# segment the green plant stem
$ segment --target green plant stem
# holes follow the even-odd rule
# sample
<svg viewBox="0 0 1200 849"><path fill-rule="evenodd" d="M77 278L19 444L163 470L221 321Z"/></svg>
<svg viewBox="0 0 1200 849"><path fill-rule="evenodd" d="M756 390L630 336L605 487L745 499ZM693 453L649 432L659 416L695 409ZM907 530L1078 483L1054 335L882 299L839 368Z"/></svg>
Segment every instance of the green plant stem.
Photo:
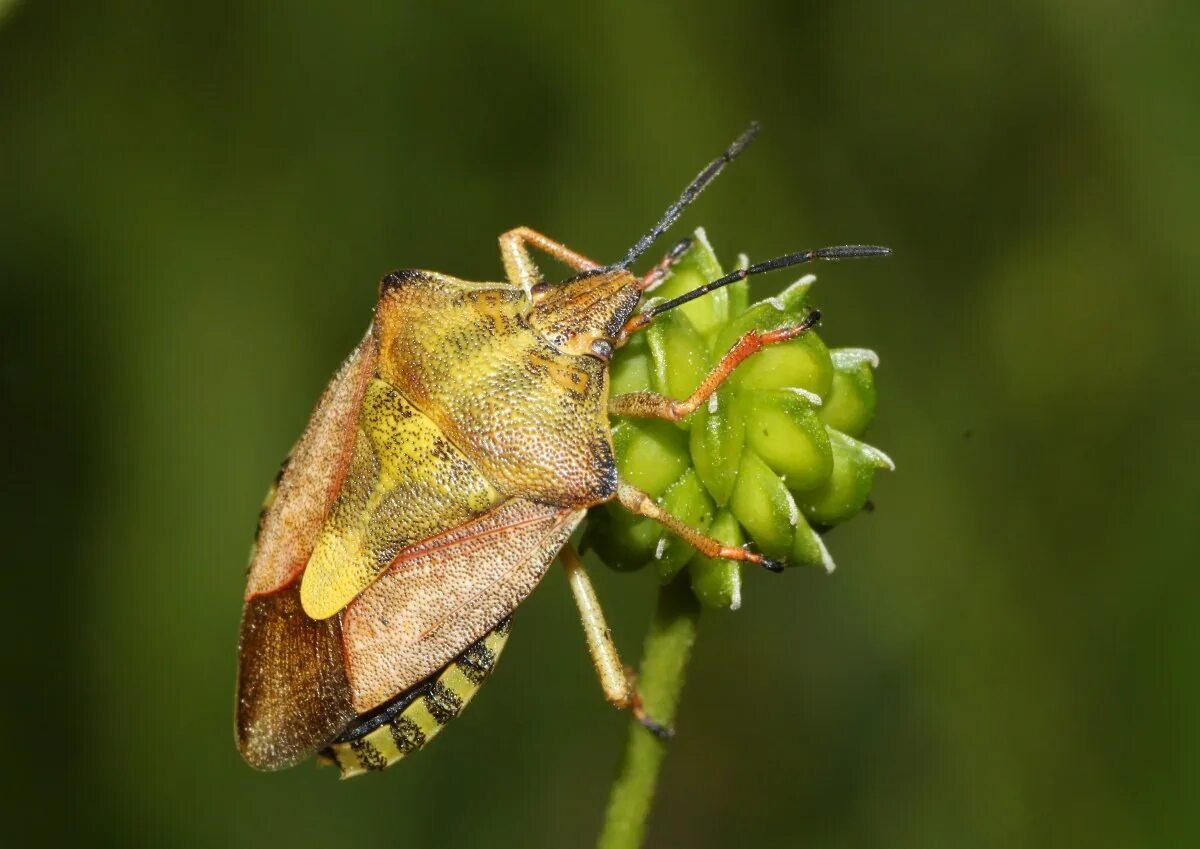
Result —
<svg viewBox="0 0 1200 849"><path fill-rule="evenodd" d="M647 715L668 726L672 726L697 630L700 607L691 588L686 570L660 589L656 608L646 640L637 684ZM668 744L658 739L635 720L631 723L619 773L612 786L604 826L598 844L599 849L634 849L641 846L653 800L662 761Z"/></svg>

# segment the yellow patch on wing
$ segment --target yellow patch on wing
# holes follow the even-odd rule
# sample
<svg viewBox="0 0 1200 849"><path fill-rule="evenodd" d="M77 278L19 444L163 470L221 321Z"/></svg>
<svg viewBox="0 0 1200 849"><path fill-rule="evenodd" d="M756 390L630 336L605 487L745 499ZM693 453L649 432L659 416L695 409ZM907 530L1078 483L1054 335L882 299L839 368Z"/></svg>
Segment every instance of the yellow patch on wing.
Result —
<svg viewBox="0 0 1200 849"><path fill-rule="evenodd" d="M319 620L335 615L390 566L398 551L481 514L499 501L498 493L470 460L442 433L438 426L388 383L377 378L367 383L350 464L341 488L316 543L301 582L301 601L306 615Z"/></svg>

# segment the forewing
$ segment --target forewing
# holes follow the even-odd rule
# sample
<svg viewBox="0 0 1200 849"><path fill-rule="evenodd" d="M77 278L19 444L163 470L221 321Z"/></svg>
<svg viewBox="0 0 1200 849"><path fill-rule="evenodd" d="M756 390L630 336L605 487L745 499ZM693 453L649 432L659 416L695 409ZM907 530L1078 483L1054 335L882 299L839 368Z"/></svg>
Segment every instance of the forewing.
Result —
<svg viewBox="0 0 1200 849"><path fill-rule="evenodd" d="M293 581L305 568L334 499L340 490L348 469L363 395L377 363L377 347L373 329L369 331L329 384L301 437L281 470L280 477L263 511L249 569L245 597L248 601L257 595L275 591Z"/></svg>
<svg viewBox="0 0 1200 849"><path fill-rule="evenodd" d="M341 619L347 671L353 705L360 714L379 706L442 668L509 614L536 585L585 513L512 498L482 516L400 552L388 569L344 610Z"/></svg>
<svg viewBox="0 0 1200 849"><path fill-rule="evenodd" d="M261 769L278 769L294 764L328 744L354 715L343 660L339 620L315 622L301 611L298 578L307 563L330 508L346 477L363 392L374 370L377 350L373 333L369 331L328 385L299 441L285 463L263 509L249 567L240 635L235 734L242 754L251 765Z"/></svg>
<svg viewBox="0 0 1200 849"><path fill-rule="evenodd" d="M305 612L316 620L334 616L382 574L403 550L479 516L500 501L500 495L472 462L446 437L436 423L416 408L400 391L382 379L371 378L363 391L349 467L301 578L301 600Z"/></svg>

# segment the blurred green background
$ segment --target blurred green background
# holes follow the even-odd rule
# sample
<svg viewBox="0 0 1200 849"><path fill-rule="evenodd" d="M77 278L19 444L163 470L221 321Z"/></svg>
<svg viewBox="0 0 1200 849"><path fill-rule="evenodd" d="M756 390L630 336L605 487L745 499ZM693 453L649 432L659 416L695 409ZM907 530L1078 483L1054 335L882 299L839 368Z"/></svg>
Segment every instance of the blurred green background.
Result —
<svg viewBox="0 0 1200 849"><path fill-rule="evenodd" d="M6 453L4 466L6 766L2 791L6 846L587 846L595 838L626 724L600 697L562 574L554 570L520 613L504 663L475 706L426 752L384 774L344 783L313 765L265 776L242 765L230 732L236 639L246 554L262 494L328 377L368 322L378 277L406 265L488 280L501 274L495 235L519 223L534 226L601 260L616 259L692 175L753 118L764 123L762 138L689 212L680 228L705 224L725 262L829 243L891 244L893 259L816 268L826 341L879 350L880 419L867 438L893 455L899 471L877 481L876 510L829 535L838 573L750 574L741 612L706 616L650 834L652 846L967 847L1186 846L1200 838L1197 659L1198 358L1200 243L1200 5L1015 2L968 9L959 4L724 2L574 4L90 3L31 0L8 7L0 28L0 324ZM652 573L595 575L625 659L635 661L655 592Z"/></svg>

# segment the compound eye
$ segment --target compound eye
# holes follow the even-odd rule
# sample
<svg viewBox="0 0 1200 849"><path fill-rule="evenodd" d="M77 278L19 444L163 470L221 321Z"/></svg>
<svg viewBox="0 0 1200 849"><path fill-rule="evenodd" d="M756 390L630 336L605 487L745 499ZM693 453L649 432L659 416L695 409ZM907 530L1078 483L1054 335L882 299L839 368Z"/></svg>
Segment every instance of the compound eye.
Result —
<svg viewBox="0 0 1200 849"><path fill-rule="evenodd" d="M592 342L590 349L592 354L603 361L607 362L611 359L613 352L613 345L608 339L598 339Z"/></svg>

